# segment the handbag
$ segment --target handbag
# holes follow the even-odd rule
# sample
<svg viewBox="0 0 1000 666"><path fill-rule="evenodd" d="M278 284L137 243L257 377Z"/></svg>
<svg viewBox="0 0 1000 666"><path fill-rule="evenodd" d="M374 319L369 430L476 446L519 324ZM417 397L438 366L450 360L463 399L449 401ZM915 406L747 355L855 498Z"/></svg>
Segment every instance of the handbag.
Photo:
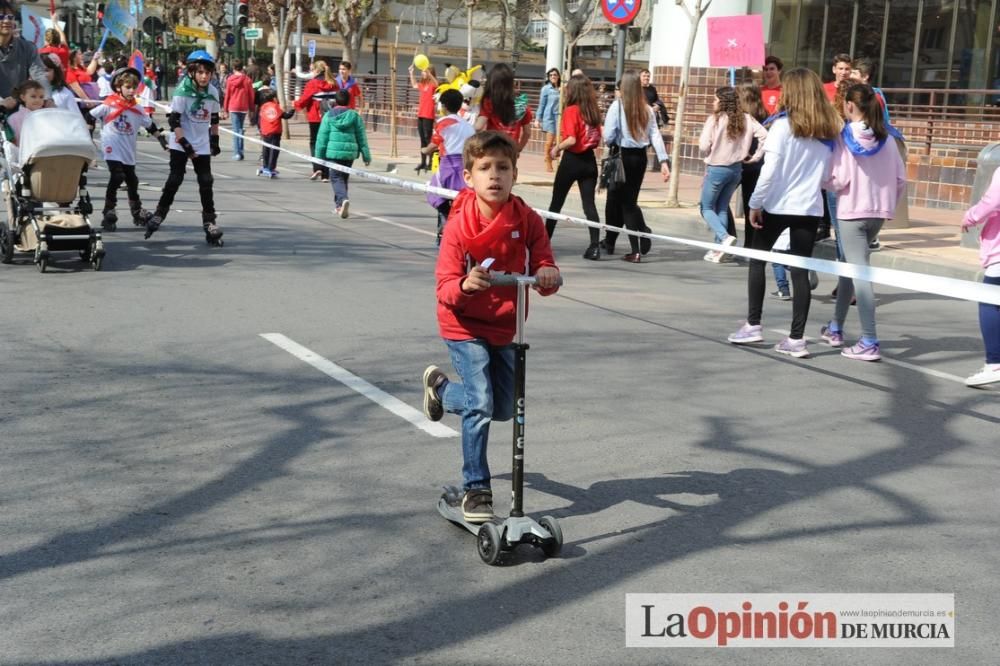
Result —
<svg viewBox="0 0 1000 666"><path fill-rule="evenodd" d="M614 190L621 185L625 183L626 179L624 168L621 157L620 147L617 142L608 144L606 154L601 163L601 168L599 180L599 188L602 190ZM621 104L619 101L619 124L621 121ZM620 137L616 141L620 141Z"/></svg>

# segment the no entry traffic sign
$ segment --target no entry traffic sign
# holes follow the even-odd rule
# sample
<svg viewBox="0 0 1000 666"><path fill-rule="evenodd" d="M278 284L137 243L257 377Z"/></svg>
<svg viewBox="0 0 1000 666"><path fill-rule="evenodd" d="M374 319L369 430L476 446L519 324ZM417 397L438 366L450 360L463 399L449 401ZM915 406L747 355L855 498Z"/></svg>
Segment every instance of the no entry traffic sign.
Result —
<svg viewBox="0 0 1000 666"><path fill-rule="evenodd" d="M620 25L626 25L634 21L641 7L641 0L601 0L601 8L606 19L613 24Z"/></svg>

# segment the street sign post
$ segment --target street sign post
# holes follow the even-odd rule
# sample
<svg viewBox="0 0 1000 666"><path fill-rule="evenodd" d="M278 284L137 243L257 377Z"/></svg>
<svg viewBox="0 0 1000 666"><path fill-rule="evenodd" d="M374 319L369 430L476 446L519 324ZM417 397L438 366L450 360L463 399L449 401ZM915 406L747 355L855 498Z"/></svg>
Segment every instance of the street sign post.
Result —
<svg viewBox="0 0 1000 666"><path fill-rule="evenodd" d="M624 70L626 35L627 26L632 23L638 14L641 7L641 0L601 0L601 8L604 15L607 20L618 27L616 39L616 49L617 53L616 64L616 79L620 80Z"/></svg>
<svg viewBox="0 0 1000 666"><path fill-rule="evenodd" d="M180 36L189 37L197 39L212 39L213 34L209 31L198 28L189 27L189 26L178 25L174 27L174 33Z"/></svg>
<svg viewBox="0 0 1000 666"><path fill-rule="evenodd" d="M245 28L243 32L244 38L249 41L254 41L262 37L263 31L261 28Z"/></svg>

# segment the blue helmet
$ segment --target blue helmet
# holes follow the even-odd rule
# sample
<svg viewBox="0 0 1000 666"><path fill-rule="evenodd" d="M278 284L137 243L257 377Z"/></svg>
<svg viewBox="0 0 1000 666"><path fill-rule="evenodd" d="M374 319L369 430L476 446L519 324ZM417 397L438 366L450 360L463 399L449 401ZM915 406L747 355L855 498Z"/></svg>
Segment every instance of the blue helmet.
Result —
<svg viewBox="0 0 1000 666"><path fill-rule="evenodd" d="M189 67L196 64L204 64L214 71L215 67L215 59L211 54L204 50L199 49L192 52L187 57L186 62Z"/></svg>

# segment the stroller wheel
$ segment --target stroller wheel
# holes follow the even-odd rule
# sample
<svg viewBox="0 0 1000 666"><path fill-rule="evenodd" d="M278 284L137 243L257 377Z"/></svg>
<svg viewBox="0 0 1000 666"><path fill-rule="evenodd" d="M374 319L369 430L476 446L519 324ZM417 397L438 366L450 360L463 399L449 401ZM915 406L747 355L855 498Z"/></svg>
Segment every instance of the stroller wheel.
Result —
<svg viewBox="0 0 1000 666"><path fill-rule="evenodd" d="M13 230L9 228L6 222L0 222L0 262L7 264L12 263L15 241L15 236Z"/></svg>
<svg viewBox="0 0 1000 666"><path fill-rule="evenodd" d="M37 265L39 272L45 273L48 265L48 256L43 256L38 260Z"/></svg>
<svg viewBox="0 0 1000 666"><path fill-rule="evenodd" d="M104 255L95 256L91 262L93 267L94 271L101 271L103 265Z"/></svg>

